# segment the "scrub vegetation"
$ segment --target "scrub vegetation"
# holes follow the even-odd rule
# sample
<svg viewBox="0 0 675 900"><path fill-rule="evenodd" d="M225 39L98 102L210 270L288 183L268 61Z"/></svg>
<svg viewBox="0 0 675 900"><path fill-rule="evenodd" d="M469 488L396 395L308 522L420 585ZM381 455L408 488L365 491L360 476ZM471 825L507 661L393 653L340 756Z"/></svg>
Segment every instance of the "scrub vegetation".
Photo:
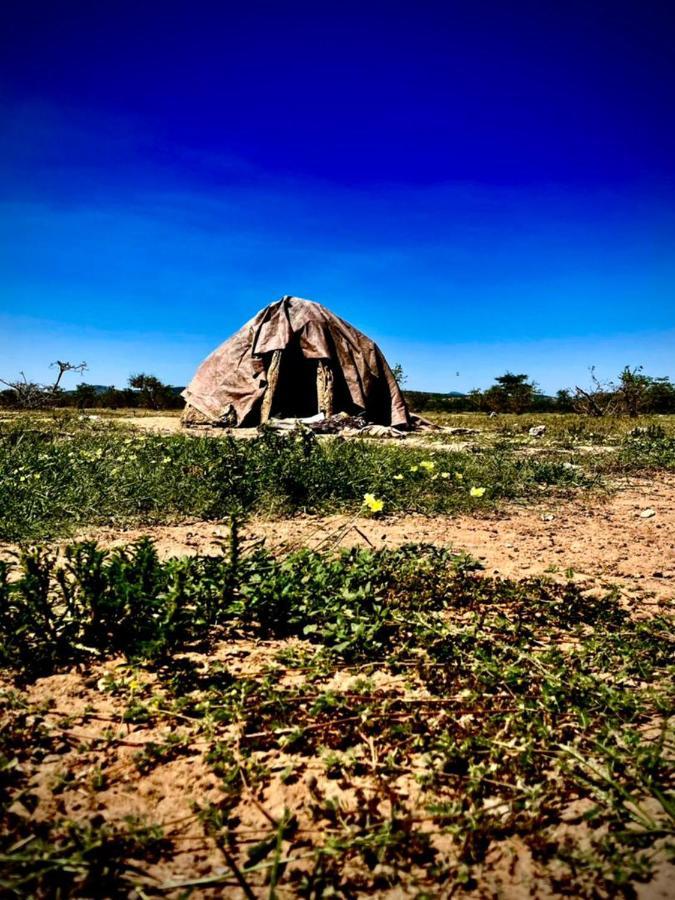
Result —
<svg viewBox="0 0 675 900"><path fill-rule="evenodd" d="M640 885L662 876L675 852L672 617L666 600L642 606L607 584L583 585L567 574L507 579L489 574L461 548L420 544L381 548L269 551L254 535L244 541L241 527L251 512L271 517L332 510L383 520L391 513L489 513L523 503L614 491L627 476L653 477L675 466L675 429L670 418L632 420L547 416L545 433L529 434L542 420L516 416L438 418L454 429L392 442L264 431L254 438L143 433L122 423L50 413L9 417L0 424L0 533L6 542L0 561L0 891L8 897L204 897L507 896L524 892L542 896L633 897ZM111 549L92 540L44 544L92 525L125 526L177 521L189 516L229 523L217 553L166 559L148 537Z"/></svg>
<svg viewBox="0 0 675 900"><path fill-rule="evenodd" d="M52 416L20 416L0 422L0 539L19 542L67 535L84 526L103 525L116 527L176 521L186 517L219 519L256 512L272 516L355 508L368 492L384 502L383 512L447 513L488 508L506 500L530 501L546 492L607 487L614 476L643 468L675 468L675 419L618 426L609 420L601 424L570 416L548 416L546 436L537 439L528 434L529 420L512 417L496 420L460 417L465 429L480 420L481 432L467 441L441 432L399 443L333 438L320 439L308 432L278 434L268 431L251 440L146 433L103 421L60 415Z"/></svg>
<svg viewBox="0 0 675 900"><path fill-rule="evenodd" d="M298 552L282 559L240 547L235 529L222 557L161 561L148 541L107 553L91 543L70 546L59 564L45 553L29 552L3 570L1 635L7 678L2 727L3 889L8 896L123 896L136 886L140 896L199 896L228 889L246 896L352 896L404 888L418 896L499 885L517 863L551 891L577 896L628 896L672 850L675 825L672 791L672 623L663 617L633 621L614 594L586 597L575 586L536 579L517 583L485 577L465 555L414 545L393 551ZM213 788L204 797L188 783L170 788L183 799L179 816L168 824L135 814L117 822L96 811L113 809L122 783L161 771L206 772ZM222 863L206 876L167 877L187 823ZM65 713L48 694L60 672L77 664L77 700ZM272 648L257 672L240 667L253 643ZM78 819L67 816L77 795Z"/></svg>

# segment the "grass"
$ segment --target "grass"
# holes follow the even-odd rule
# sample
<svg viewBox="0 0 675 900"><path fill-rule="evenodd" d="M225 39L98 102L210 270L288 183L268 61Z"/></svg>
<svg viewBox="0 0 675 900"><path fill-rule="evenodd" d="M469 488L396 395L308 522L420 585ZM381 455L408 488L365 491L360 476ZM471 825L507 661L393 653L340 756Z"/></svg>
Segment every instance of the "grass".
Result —
<svg viewBox="0 0 675 900"><path fill-rule="evenodd" d="M582 897L630 896L672 849L675 832L672 713L672 621L663 616L636 622L614 593L586 596L576 586L539 579L508 581L483 576L466 557L424 546L328 553L300 551L282 559L240 547L235 530L223 556L160 561L149 541L107 552L90 543L71 546L60 563L35 550L3 569L0 638L7 677L0 742L1 886L7 896L85 895L122 896L141 881L144 897L175 891L242 889L247 896L351 896L399 889L422 897L485 885L494 854L519 844L532 858L533 876L553 892ZM153 732L132 758L140 778L183 759L202 760L219 784L218 800L195 800L191 816L224 859L219 872L177 880L140 878L148 866L168 867L181 842L166 823L132 820L114 825L83 813L76 825L58 817L37 827L20 809L40 806L31 777L46 756L64 759L58 794L88 796L90 810L104 804L125 772L115 749L130 736ZM39 676L77 664L85 684L95 684L78 710L59 720L45 704L28 703L21 688ZM250 641L277 641L278 654L256 670L240 671L233 663ZM250 826L251 809L263 808L270 790L284 794L285 811ZM116 712L92 738L100 696ZM88 761L86 786L80 760L84 751ZM106 665L123 654L127 664Z"/></svg>
<svg viewBox="0 0 675 900"><path fill-rule="evenodd" d="M517 438L526 436L529 429L542 424L546 425L545 441L552 442L559 446L618 444L636 429L662 428L669 437L675 436L675 415L642 416L635 418L616 416L596 418L574 414L547 413L501 414L491 418L483 413L464 413L460 414L430 413L427 417L440 426L478 429L485 440L495 437Z"/></svg>
<svg viewBox="0 0 675 900"><path fill-rule="evenodd" d="M384 501L384 512L450 513L485 509L507 500L532 500L548 490L565 491L602 485L614 475L648 468L675 468L675 437L670 426L653 425L637 431L624 429L612 453L594 454L584 449L586 423L570 416L564 431L538 439L527 437L522 420L489 427L484 442L467 449L445 448L434 435L423 446L334 439L319 440L309 433L282 435L267 432L252 440L174 435L145 434L109 423L72 416L14 417L0 423L0 540L29 541L71 534L81 526L104 525L115 527L175 521L187 517L218 519L255 512L271 515L359 508L366 492ZM485 488L480 497L472 496L470 488ZM497 421L482 418L483 425Z"/></svg>

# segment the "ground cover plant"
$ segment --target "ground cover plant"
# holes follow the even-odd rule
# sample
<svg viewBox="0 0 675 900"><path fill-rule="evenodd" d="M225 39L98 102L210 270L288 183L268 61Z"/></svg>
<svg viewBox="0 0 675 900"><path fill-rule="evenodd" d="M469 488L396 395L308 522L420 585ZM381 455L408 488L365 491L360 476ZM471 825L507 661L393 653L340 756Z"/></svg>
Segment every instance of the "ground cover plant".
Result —
<svg viewBox="0 0 675 900"><path fill-rule="evenodd" d="M68 534L88 524L117 526L174 521L186 517L217 519L254 512L276 515L357 508L366 492L383 501L383 512L443 513L485 509L504 500L532 500L547 491L562 491L606 485L607 476L650 468L675 467L675 436L670 423L639 425L612 434L611 452L598 454L593 447L609 442L608 432L587 431L587 423L576 417L550 417L547 435L540 439L529 436L526 423L513 416L496 425L483 417L483 431L469 447L450 443L447 435L440 434L399 444L317 438L309 433L282 435L266 432L251 440L145 433L104 422L65 416L41 417L19 416L0 423L0 539L8 541L32 540Z"/></svg>
<svg viewBox="0 0 675 900"><path fill-rule="evenodd" d="M540 579L507 581L486 576L464 555L433 547L409 546L394 550L300 551L281 558L240 543L235 525L221 555L161 561L149 541L107 551L90 542L71 546L57 559L44 550L29 550L3 566L0 578L0 635L4 679L0 758L2 890L9 896L176 896L323 897L406 891L416 897L474 891L492 897L515 883L577 897L629 896L672 855L675 828L672 714L672 622L664 616L635 619L615 592L584 595L577 586Z"/></svg>

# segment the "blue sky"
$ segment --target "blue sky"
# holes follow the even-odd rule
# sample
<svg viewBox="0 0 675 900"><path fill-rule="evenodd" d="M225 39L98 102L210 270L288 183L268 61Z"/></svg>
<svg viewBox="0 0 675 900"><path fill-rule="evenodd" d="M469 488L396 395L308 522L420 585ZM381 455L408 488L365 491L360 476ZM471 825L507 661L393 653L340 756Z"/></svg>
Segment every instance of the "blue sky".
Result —
<svg viewBox="0 0 675 900"><path fill-rule="evenodd" d="M106 9L78 3L28 3L4 13L0 54L0 378L25 370L29 377L46 380L51 359L88 360L90 382L123 384L131 371L147 370L172 383L185 384L202 358L263 305L287 292L320 301L376 339L392 362L402 362L411 388L458 391L486 385L506 369L528 372L546 390L588 382L590 365L609 378L626 364L644 366L652 375L675 375L675 64L671 48L675 32L665 4L573 3L554 11L545 4L360 4L249 4L239 11L222 4L117 4Z"/></svg>

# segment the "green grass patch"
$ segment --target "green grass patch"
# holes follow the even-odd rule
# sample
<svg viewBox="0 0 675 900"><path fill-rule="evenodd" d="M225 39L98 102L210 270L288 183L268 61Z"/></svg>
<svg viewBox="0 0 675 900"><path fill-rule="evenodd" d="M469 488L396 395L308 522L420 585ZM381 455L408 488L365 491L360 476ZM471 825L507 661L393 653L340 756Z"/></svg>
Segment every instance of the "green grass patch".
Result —
<svg viewBox="0 0 675 900"><path fill-rule="evenodd" d="M673 845L675 831L672 713L672 622L664 617L634 622L613 593L587 597L576 586L537 579L506 581L483 576L463 557L426 546L324 553L303 551L281 559L242 551L235 534L223 556L160 561L147 540L110 552L87 543L71 546L61 564L36 551L24 555L2 580L0 643L7 675L21 682L77 663L81 671L110 655L126 654L131 663L96 681L97 688L124 706L120 723L140 734L147 723L155 730L133 761L138 777L198 751L222 787L217 802L196 802L195 814L224 856L219 872L180 883L183 890L244 886L251 896L268 895L277 886L298 897L347 896L398 889L425 895L481 885L492 850L517 837L549 891L580 897L631 896ZM0 733L1 884L6 896L47 895L57 886L61 896L127 896L146 863L176 854L171 834L147 823L47 822L38 828L19 811L35 803L29 769L46 754L64 753L71 735L68 719L55 725L48 708L26 705L18 692L6 691ZM305 796L250 837L240 812L274 782L290 784L323 766L325 779L310 778ZM238 675L212 659L210 650L253 638L296 638L269 666ZM87 739L87 753L99 752L88 790L103 791L114 776L114 729ZM357 803L339 803L333 785L353 792ZM149 897L174 888L144 883L143 892ZM66 775L53 791L72 789Z"/></svg>
<svg viewBox="0 0 675 900"><path fill-rule="evenodd" d="M187 517L218 519L255 512L276 515L344 509L358 510L367 492L384 501L384 512L448 513L487 508L502 500L534 497L547 488L568 489L593 484L596 476L573 465L563 453L540 457L520 455L506 442L473 453L338 438L321 440L306 432L283 435L264 433L250 441L236 438L143 434L111 425L81 423L76 418L48 419L21 417L0 425L0 539L15 541L37 540L67 534L84 525L106 525L114 527L172 521ZM472 496L471 488L479 489L480 496Z"/></svg>

